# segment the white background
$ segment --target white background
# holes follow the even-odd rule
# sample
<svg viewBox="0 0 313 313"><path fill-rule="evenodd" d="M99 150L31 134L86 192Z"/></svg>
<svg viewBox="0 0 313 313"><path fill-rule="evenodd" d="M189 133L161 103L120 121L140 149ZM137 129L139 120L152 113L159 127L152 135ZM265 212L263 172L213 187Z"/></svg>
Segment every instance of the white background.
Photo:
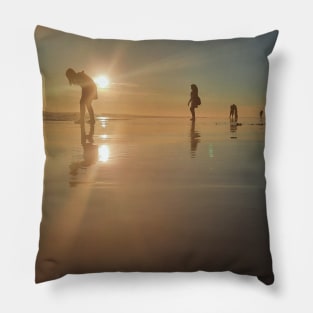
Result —
<svg viewBox="0 0 313 313"><path fill-rule="evenodd" d="M7 312L137 312L241 312L313 312L312 299L313 232L312 179L312 121L313 115L312 74L312 10L309 1L253 1L249 0L225 1L122 1L118 0L104 1L38 1L34 0L2 2L0 14L1 32L1 124L1 207L0 230L1 272L0 285L1 289L0 312ZM114 273L67 276L51 282L34 285L34 265L38 245L44 157L41 108L41 83L33 34L36 24L90 37L140 39L157 38L202 40L237 37L250 37L276 29L280 30L279 38L270 59L270 73L267 102L266 163L268 215L276 282L270 287L261 284L257 279L228 273L125 274Z"/></svg>

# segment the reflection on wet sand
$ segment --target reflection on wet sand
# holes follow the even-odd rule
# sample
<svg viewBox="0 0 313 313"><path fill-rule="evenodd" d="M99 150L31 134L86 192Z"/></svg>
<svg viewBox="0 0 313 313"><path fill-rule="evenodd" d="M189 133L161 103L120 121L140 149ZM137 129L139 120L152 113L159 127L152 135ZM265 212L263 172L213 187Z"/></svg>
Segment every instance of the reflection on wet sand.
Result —
<svg viewBox="0 0 313 313"><path fill-rule="evenodd" d="M197 147L200 141L200 132L196 130L195 129L195 120L192 120L191 124L190 133L190 145L191 157L194 158L196 157L196 153Z"/></svg>
<svg viewBox="0 0 313 313"><path fill-rule="evenodd" d="M232 139L237 139L237 121L233 122L234 121L230 121L230 134L231 132L230 137Z"/></svg>
<svg viewBox="0 0 313 313"><path fill-rule="evenodd" d="M122 270L135 269L146 271L166 271L177 270L177 264L183 264L179 270L207 269L203 264L207 264L209 269L219 270L219 261L232 261L236 256L236 251L254 251L247 258L253 257L261 269L266 261L260 252L267 250L268 239L264 234L265 213L263 151L264 128L244 124L240 132L240 140L233 141L229 139L228 121L217 124L213 120L200 119L190 124L183 119L147 119L143 118L123 119L102 119L94 125L79 126L69 122L45 122L45 132L47 159L46 167L45 196L43 200L43 211L59 221L46 226L41 237L42 245L50 248L38 255L40 260L48 258L53 250L61 263L80 272L91 272L106 263L106 270L114 271L117 267ZM231 128L231 134L236 134L237 124ZM99 264L90 263L91 259Z"/></svg>
<svg viewBox="0 0 313 313"><path fill-rule="evenodd" d="M109 160L110 154L110 150L108 146L109 145L100 145L98 149L98 160L101 162L107 162Z"/></svg>
<svg viewBox="0 0 313 313"><path fill-rule="evenodd" d="M94 164L98 161L98 145L94 144L94 124L90 124L89 132L87 135L85 128L85 124L81 122L80 126L81 136L81 144L83 151L82 157L83 159L79 161L72 162L69 166L70 172L69 170L70 177L70 186L72 187L77 185L77 182L71 179L73 176L77 176L80 170L82 171L87 169L90 166Z"/></svg>

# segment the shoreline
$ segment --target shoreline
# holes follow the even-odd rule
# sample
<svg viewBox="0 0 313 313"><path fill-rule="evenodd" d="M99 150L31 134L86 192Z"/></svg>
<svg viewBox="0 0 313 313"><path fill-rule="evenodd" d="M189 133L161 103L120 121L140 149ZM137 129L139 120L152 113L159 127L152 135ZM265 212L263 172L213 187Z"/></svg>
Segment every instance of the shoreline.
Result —
<svg viewBox="0 0 313 313"><path fill-rule="evenodd" d="M96 119L106 118L110 119L111 118L124 118L128 119L135 118L144 118L144 119L148 118L152 119L154 118L169 119L185 119L189 120L191 116L187 115L183 116L153 115L141 115L123 114L99 113L95 115ZM79 112L55 112L43 111L43 121L73 121L79 118ZM223 121L227 122L232 123L229 119L229 117L221 116L197 116L195 120L202 119L206 119L215 120L218 122ZM256 116L242 116L237 120L248 120L246 119L256 120L260 121L260 118ZM242 123L237 122L238 126L241 126ZM255 125L254 123L249 125ZM265 123L261 124L264 125ZM265 119L262 120L265 121Z"/></svg>

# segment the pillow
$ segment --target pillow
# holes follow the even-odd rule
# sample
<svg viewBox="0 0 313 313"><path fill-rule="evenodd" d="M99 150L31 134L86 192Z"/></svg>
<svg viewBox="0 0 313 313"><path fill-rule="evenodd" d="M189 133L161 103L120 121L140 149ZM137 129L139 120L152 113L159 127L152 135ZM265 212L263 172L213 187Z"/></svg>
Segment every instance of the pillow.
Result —
<svg viewBox="0 0 313 313"><path fill-rule="evenodd" d="M132 41L128 40L91 39L37 25L35 38L43 84L43 126L46 157L39 246L36 262L35 282L39 283L59 278L67 274L115 271L165 272L224 271L254 276L269 286L274 280L270 248L265 193L264 161L265 105L269 66L268 55L272 52L279 31L273 31L256 37L205 41L161 40Z"/></svg>

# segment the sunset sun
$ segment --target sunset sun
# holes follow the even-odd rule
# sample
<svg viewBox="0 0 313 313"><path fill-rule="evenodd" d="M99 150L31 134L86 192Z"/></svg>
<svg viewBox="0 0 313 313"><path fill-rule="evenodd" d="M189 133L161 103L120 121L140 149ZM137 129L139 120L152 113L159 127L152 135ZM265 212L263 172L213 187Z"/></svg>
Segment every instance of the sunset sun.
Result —
<svg viewBox="0 0 313 313"><path fill-rule="evenodd" d="M109 86L110 82L107 76L102 75L97 77L94 80L97 86L102 89L110 87Z"/></svg>

